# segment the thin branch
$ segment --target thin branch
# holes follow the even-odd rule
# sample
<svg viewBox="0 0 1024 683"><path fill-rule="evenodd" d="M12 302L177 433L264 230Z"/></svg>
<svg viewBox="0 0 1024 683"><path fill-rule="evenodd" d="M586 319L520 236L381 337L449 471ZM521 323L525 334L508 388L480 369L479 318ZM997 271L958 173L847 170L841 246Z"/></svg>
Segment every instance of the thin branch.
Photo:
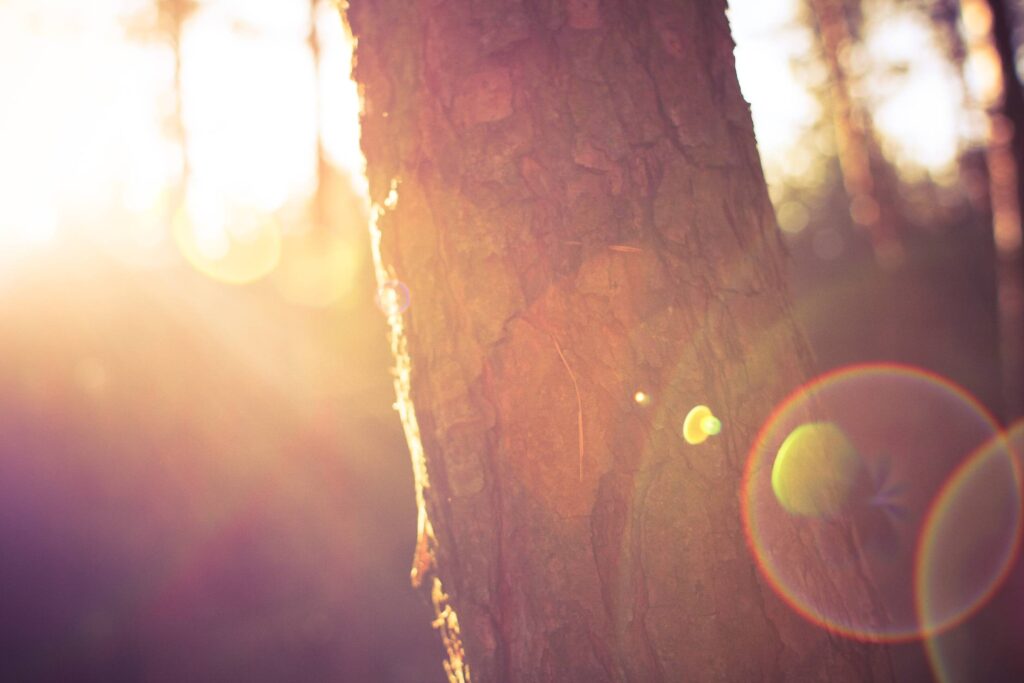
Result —
<svg viewBox="0 0 1024 683"><path fill-rule="evenodd" d="M574 387L577 401L578 434L579 454L579 479L582 483L583 477L584 441L583 417L581 393L579 389L577 380L569 365L563 352L556 338L552 336L557 351L569 375Z"/></svg>

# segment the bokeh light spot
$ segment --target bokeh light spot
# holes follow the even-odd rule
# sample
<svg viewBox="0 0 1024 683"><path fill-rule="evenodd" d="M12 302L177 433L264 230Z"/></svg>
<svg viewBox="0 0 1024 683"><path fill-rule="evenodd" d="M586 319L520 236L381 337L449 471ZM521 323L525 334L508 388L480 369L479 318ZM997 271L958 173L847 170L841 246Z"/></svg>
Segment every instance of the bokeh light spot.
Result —
<svg viewBox="0 0 1024 683"><path fill-rule="evenodd" d="M281 249L280 229L276 221L253 212L241 212L229 218L212 208L210 212L197 214L195 219L186 211L180 211L174 221L173 231L175 240L180 252L187 262L200 272L216 280L230 284L244 284L258 280L273 271L279 261ZM245 227L235 227L229 221L246 221Z"/></svg>
<svg viewBox="0 0 1024 683"><path fill-rule="evenodd" d="M780 205L776 211L779 228L784 232L790 234L796 234L804 230L807 226L810 219L810 215L808 209L801 201L791 200Z"/></svg>

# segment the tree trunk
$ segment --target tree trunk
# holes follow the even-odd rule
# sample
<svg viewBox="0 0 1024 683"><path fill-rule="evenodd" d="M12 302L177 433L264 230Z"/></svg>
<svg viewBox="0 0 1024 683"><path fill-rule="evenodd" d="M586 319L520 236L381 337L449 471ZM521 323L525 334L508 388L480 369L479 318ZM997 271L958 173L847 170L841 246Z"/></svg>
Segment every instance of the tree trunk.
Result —
<svg viewBox="0 0 1024 683"><path fill-rule="evenodd" d="M1009 0L987 0L992 13L992 39L999 58L1003 83L1001 110L1012 126L1011 140L1008 145L1012 152L1017 169L1024 168L1024 89L1019 78L1016 58L1017 50L1013 38L1016 24L1012 4ZM1024 174L1018 173L1015 186L1018 207L1024 208ZM1019 249L1020 227L1017 227L1017 248Z"/></svg>
<svg viewBox="0 0 1024 683"><path fill-rule="evenodd" d="M894 194L884 180L897 177L880 149L869 114L853 95L853 86L841 53L854 44L842 0L809 0L808 4L816 24L830 83L830 105L832 110L838 158L844 185L850 204L850 214L855 223L865 229L870 239L877 263L887 267L895 267L903 262L904 250L899 233L902 218Z"/></svg>
<svg viewBox="0 0 1024 683"><path fill-rule="evenodd" d="M450 680L501 681L890 680L887 651L836 638L804 621L781 602L762 579L745 544L737 495L748 447L775 404L807 378L811 361L786 304L783 257L756 150L749 110L738 89L724 1L472 0L351 0L348 17L357 41L355 75L365 96L362 136L375 218L375 253L380 284L401 279L412 296L408 309L388 308L399 408L412 452L421 517L412 581L431 593L447 648ZM701 446L688 446L679 435L683 418L696 403L710 405L726 427ZM634 399L638 390L652 397L646 406Z"/></svg>
<svg viewBox="0 0 1024 683"><path fill-rule="evenodd" d="M991 30L993 45L999 57L1002 77L1002 98L990 110L993 133L990 137L988 151L990 175L989 184L999 268L998 279L1004 377L1004 402L1007 422L1024 416L1024 302L1024 250L1022 246L1024 199L1024 89L1018 76L1016 54L1013 38L1015 19L1011 3L1007 0L987 0L993 18Z"/></svg>

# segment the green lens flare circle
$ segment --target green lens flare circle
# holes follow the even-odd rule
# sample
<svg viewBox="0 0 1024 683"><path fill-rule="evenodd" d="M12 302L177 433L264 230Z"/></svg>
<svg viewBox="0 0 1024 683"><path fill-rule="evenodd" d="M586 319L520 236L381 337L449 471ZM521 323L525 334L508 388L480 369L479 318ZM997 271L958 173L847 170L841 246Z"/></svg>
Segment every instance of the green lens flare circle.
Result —
<svg viewBox="0 0 1024 683"><path fill-rule="evenodd" d="M976 399L949 380L915 367L892 364L865 364L832 371L797 389L781 403L764 424L749 453L740 493L744 528L749 549L772 588L793 609L813 623L847 637L874 642L896 642L921 638L929 630L916 609L915 555L929 509L957 468L998 432L998 425ZM970 609L970 604L957 602L958 609Z"/></svg>
<svg viewBox="0 0 1024 683"><path fill-rule="evenodd" d="M771 481L772 489L779 503L790 513L810 517L831 517L839 514L848 502L860 470L860 461L856 451L843 431L835 424L828 422L815 422L800 425L788 435L780 447L772 468Z"/></svg>

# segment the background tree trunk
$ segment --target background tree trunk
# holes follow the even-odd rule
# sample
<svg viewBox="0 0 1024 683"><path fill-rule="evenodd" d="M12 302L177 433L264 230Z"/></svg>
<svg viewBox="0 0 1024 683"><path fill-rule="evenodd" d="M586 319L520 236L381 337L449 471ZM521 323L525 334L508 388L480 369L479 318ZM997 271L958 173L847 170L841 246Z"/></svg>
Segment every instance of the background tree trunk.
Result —
<svg viewBox="0 0 1024 683"><path fill-rule="evenodd" d="M885 181L895 177L895 173L882 154L869 113L853 94L853 86L842 52L855 43L845 12L844 0L809 0L809 7L816 23L830 82L830 99L839 164L850 203L850 214L855 223L866 230L871 242L877 263L891 269L903 262L905 256L900 234L902 220L896 198Z"/></svg>
<svg viewBox="0 0 1024 683"><path fill-rule="evenodd" d="M404 281L412 295L409 309L389 316L399 404L413 456L421 515L413 580L431 591L448 648L449 678L475 681L889 680L887 651L835 638L803 621L766 587L745 545L737 493L748 447L775 404L807 378L811 363L787 305L781 251L755 145L749 110L738 89L724 1L472 0L352 0L348 15L357 42L355 75L365 95L362 137L375 213L378 279ZM721 435L699 446L687 446L679 434L684 415L699 402L710 405L726 425ZM648 407L633 400L638 389L653 397Z"/></svg>
<svg viewBox="0 0 1024 683"><path fill-rule="evenodd" d="M1024 416L1024 298L1024 251L1022 247L1022 212L1024 208L1024 89L1018 76L1014 29L1017 22L1010 0L987 0L992 16L992 43L999 57L1002 79L1002 98L990 107L991 133L989 143L989 185L997 250L1004 385L1005 418L1009 422Z"/></svg>

